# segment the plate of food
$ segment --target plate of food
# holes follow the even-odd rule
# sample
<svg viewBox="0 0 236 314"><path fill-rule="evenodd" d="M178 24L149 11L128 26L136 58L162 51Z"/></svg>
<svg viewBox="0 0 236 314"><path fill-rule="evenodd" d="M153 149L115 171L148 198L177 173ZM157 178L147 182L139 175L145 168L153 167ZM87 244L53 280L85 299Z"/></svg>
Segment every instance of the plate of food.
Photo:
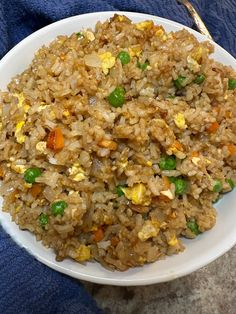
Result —
<svg viewBox="0 0 236 314"><path fill-rule="evenodd" d="M15 241L41 262L56 270L76 278L98 283L116 285L144 285L166 281L188 274L209 263L229 250L236 243L236 194L233 190L236 180L236 61L231 55L218 45L197 32L173 21L145 14L125 12L99 12L68 18L50 25L29 36L12 49L0 62L0 99L1 120L0 145L1 206L0 219L2 225Z"/></svg>

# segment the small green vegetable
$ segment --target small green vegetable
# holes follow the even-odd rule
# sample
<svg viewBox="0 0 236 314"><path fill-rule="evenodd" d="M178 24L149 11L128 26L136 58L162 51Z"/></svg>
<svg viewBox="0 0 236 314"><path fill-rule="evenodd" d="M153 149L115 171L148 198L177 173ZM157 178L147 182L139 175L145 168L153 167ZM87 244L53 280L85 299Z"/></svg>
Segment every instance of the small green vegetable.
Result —
<svg viewBox="0 0 236 314"><path fill-rule="evenodd" d="M39 217L39 222L42 228L43 227L44 227L48 224L49 218L47 214L41 213Z"/></svg>
<svg viewBox="0 0 236 314"><path fill-rule="evenodd" d="M117 57L119 58L123 66L124 65L129 63L131 59L129 53L128 53L125 51L121 51L118 55Z"/></svg>
<svg viewBox="0 0 236 314"><path fill-rule="evenodd" d="M123 195L124 195L124 193L122 189L122 188L126 186L124 185L119 185L117 186L116 187L116 193L119 197Z"/></svg>
<svg viewBox="0 0 236 314"><path fill-rule="evenodd" d="M146 70L149 64L149 62L147 59L144 63L140 63L138 60L137 65L137 67L141 69L142 71Z"/></svg>
<svg viewBox="0 0 236 314"><path fill-rule="evenodd" d="M84 37L84 35L80 32L78 32L76 33L77 37Z"/></svg>
<svg viewBox="0 0 236 314"><path fill-rule="evenodd" d="M172 156L168 156L162 157L160 161L159 166L161 170L174 170L176 167L176 158L173 154Z"/></svg>
<svg viewBox="0 0 236 314"><path fill-rule="evenodd" d="M174 183L175 185L175 194L178 195L183 195L186 191L187 186L187 182L183 179L181 178L177 178Z"/></svg>
<svg viewBox="0 0 236 314"><path fill-rule="evenodd" d="M170 182L175 184L175 194L177 195L181 195L185 193L187 188L187 184L186 180L182 179L184 178L178 177L169 177L169 180Z"/></svg>
<svg viewBox="0 0 236 314"><path fill-rule="evenodd" d="M177 79L173 81L175 86L178 90L182 88L184 84L184 82L186 79L186 77L180 75Z"/></svg>
<svg viewBox="0 0 236 314"><path fill-rule="evenodd" d="M40 169L36 167L31 167L33 168L28 168L24 173L24 180L28 183L35 183L35 179L41 175L42 173Z"/></svg>
<svg viewBox="0 0 236 314"><path fill-rule="evenodd" d="M194 218L192 218L188 220L186 226L187 224L187 226L191 231L193 233L196 235L199 235L201 233L199 229L198 225Z"/></svg>
<svg viewBox="0 0 236 314"><path fill-rule="evenodd" d="M228 89L230 90L234 90L236 87L236 79L228 79Z"/></svg>
<svg viewBox="0 0 236 314"><path fill-rule="evenodd" d="M116 108L118 107L122 107L125 101L125 89L122 87L118 87L114 89L107 98L111 106Z"/></svg>
<svg viewBox="0 0 236 314"><path fill-rule="evenodd" d="M215 192L220 192L222 189L222 182L219 180L215 180L213 188L214 193Z"/></svg>
<svg viewBox="0 0 236 314"><path fill-rule="evenodd" d="M225 180L230 186L231 188L231 190L233 190L235 186L235 182L230 178Z"/></svg>
<svg viewBox="0 0 236 314"><path fill-rule="evenodd" d="M167 99L174 99L176 97L174 95L171 95L167 96Z"/></svg>
<svg viewBox="0 0 236 314"><path fill-rule="evenodd" d="M51 208L52 212L54 216L61 215L61 217L64 213L65 208L69 207L68 206L68 205L65 201L61 200L62 201L59 201L52 203Z"/></svg>
<svg viewBox="0 0 236 314"><path fill-rule="evenodd" d="M205 75L203 74L199 74L201 75L198 75L194 81L194 83L198 84L198 85L202 84L205 80Z"/></svg>

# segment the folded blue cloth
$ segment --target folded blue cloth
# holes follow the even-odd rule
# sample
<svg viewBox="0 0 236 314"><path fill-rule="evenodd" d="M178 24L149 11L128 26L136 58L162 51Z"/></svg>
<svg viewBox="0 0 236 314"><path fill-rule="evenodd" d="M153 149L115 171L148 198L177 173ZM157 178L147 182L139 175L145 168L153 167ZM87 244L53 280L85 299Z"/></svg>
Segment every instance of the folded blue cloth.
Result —
<svg viewBox="0 0 236 314"><path fill-rule="evenodd" d="M35 313L45 314L50 313L101 313L92 299L85 291L79 282L56 272L38 262L23 249L18 247L0 227L0 313L18 313L22 314ZM64 0L0 0L0 59L10 49L21 40L38 29L48 24L66 17L89 12L113 10L133 11L153 14L179 22L193 28L193 22L185 8L174 0L88 0L84 1ZM236 31L236 0L192 0L214 39L217 42L236 57L236 41L235 37Z"/></svg>

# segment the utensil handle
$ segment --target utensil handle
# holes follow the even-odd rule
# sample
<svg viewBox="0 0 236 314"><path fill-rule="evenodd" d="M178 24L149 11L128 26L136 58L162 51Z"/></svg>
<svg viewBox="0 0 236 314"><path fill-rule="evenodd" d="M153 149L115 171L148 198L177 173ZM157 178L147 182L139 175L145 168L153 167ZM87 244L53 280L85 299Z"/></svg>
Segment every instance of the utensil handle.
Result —
<svg viewBox="0 0 236 314"><path fill-rule="evenodd" d="M184 3L192 17L193 18L196 25L202 34L206 35L209 39L213 41L213 39L206 27L204 23L199 15L192 5L187 1Z"/></svg>

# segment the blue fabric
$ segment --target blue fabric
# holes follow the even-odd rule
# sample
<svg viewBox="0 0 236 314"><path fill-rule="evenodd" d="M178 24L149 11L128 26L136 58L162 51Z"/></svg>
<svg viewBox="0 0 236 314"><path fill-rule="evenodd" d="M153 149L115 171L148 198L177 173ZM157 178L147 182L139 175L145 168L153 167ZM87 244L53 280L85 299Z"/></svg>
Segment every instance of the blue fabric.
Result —
<svg viewBox="0 0 236 314"><path fill-rule="evenodd" d="M0 313L18 313L22 314L35 313L82 313L100 313L95 303L87 293L79 282L56 272L39 263L22 249L15 245L6 233L0 227ZM50 23L70 16L89 12L113 10L133 11L153 14L179 22L193 28L193 22L185 8L174 0L67 0L0 0L0 58L10 49L21 40L38 29ZM191 0L205 22L215 41L229 51L232 55L236 56L236 0Z"/></svg>

